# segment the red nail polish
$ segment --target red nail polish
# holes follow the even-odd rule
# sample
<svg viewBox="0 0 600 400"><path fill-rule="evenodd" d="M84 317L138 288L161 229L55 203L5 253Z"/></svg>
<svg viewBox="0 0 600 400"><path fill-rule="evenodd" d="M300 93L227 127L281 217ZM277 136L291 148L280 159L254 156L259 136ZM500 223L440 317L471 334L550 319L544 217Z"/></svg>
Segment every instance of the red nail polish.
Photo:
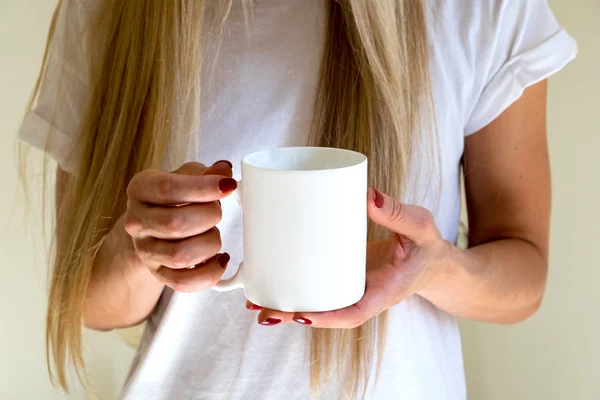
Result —
<svg viewBox="0 0 600 400"><path fill-rule="evenodd" d="M282 322L282 320L281 319L273 318L268 318L258 323L261 325L266 326L270 326L278 324Z"/></svg>
<svg viewBox="0 0 600 400"><path fill-rule="evenodd" d="M247 302L246 307L249 310L258 311L263 309L264 308L260 306L252 303L251 302Z"/></svg>
<svg viewBox="0 0 600 400"><path fill-rule="evenodd" d="M226 160L218 160L220 161L216 161L213 165L219 164L220 163L224 163L228 164L229 168L232 169L233 167L232 163L230 161Z"/></svg>
<svg viewBox="0 0 600 400"><path fill-rule="evenodd" d="M373 188L374 194L374 198L373 196L374 203L377 208L383 208L384 204L384 197L378 190L374 189Z"/></svg>
<svg viewBox="0 0 600 400"><path fill-rule="evenodd" d="M294 321L303 325L312 325L312 321L306 318L302 317L294 317L293 319Z"/></svg>
<svg viewBox="0 0 600 400"><path fill-rule="evenodd" d="M237 187L237 183L235 179L229 178L224 178L219 181L218 185L221 192L221 193L225 194L233 192Z"/></svg>
<svg viewBox="0 0 600 400"><path fill-rule="evenodd" d="M228 253L224 253L219 257L218 261L221 268L226 268L230 260L230 256Z"/></svg>

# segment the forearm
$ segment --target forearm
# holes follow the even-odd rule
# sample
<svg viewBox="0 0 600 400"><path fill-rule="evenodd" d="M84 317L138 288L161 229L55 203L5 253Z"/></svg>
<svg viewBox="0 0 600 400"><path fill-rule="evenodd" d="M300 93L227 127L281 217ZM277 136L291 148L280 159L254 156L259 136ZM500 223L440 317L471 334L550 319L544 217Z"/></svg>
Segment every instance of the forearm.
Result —
<svg viewBox="0 0 600 400"><path fill-rule="evenodd" d="M125 231L123 225L123 217L117 223L104 240L96 256L84 306L84 322L87 328L102 330L107 330L135 325L145 320L154 308L164 287L141 262L137 256L130 237Z"/></svg>
<svg viewBox="0 0 600 400"><path fill-rule="evenodd" d="M520 239L502 239L479 245L463 251L451 246L449 259L445 263L447 268L443 274L424 290L420 294L438 307L456 316L482 321L508 324L519 322L530 316L539 308L545 287L547 271L547 265L542 254L534 244Z"/></svg>

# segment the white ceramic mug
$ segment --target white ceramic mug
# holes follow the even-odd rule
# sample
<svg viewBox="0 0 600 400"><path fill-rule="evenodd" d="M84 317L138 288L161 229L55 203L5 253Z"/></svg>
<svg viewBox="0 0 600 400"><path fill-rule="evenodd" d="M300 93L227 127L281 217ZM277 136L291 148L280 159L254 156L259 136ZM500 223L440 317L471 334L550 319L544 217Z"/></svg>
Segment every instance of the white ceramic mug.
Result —
<svg viewBox="0 0 600 400"><path fill-rule="evenodd" d="M339 309L356 303L362 298L365 289L367 222L367 158L362 154L342 149L310 147L292 147L266 150L246 155L242 160L242 182L234 193L243 210L243 237L244 261L233 277L219 282L213 289L221 291L243 288L246 298L253 303L268 308L291 312L312 312Z"/></svg>

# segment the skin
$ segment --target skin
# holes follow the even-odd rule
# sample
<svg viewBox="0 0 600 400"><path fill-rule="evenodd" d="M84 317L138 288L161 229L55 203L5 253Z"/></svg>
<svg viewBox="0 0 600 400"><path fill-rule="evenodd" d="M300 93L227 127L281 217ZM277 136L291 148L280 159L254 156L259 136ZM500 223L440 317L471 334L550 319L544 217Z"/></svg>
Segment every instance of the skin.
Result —
<svg viewBox="0 0 600 400"><path fill-rule="evenodd" d="M317 327L353 328L386 309L398 304L410 295L421 295L441 309L457 316L483 321L508 324L525 320L539 308L544 292L547 272L550 205L550 175L546 136L546 81L527 88L523 96L487 127L465 139L464 167L471 247L464 252L443 239L430 212L422 207L402 203L373 189L368 192L368 215L375 222L390 230L390 239L368 244L366 294L360 302L345 309L322 313L286 313L246 303L248 310L259 310L256 320L264 326L282 323L300 323ZM84 310L84 322L87 327L104 330L134 325L144 320L152 311L165 285L186 292L209 289L220 278L224 270L220 264L220 234L213 228L220 218L220 209L216 201L229 195L219 190L219 181L231 177L231 167L226 163L219 163L207 168L200 164L190 163L173 172L145 171L135 176L129 187L127 210L105 240L96 258ZM66 172L59 171L57 192L61 193L68 182ZM196 269L185 268L197 264Z"/></svg>
<svg viewBox="0 0 600 400"><path fill-rule="evenodd" d="M221 208L218 200L228 196L235 188L230 162L216 162L209 168L199 163L187 163L171 173L154 170L143 171L135 176L129 184L127 210L109 233L96 256L83 313L85 327L100 330L107 330L135 325L145 320L154 308L165 285L182 292L192 292L209 289L220 279L229 260L228 254L220 253L221 245L220 232L214 227L221 220ZM59 172L57 193L63 193L62 188L68 181L66 173ZM223 182L230 184L223 191Z"/></svg>
<svg viewBox="0 0 600 400"><path fill-rule="evenodd" d="M401 203L385 195L378 195L384 199L377 207L375 191L369 190L368 216L375 222L389 229L392 234L388 241L369 244L367 291L361 301L345 309L322 313L287 313L266 309L259 311L258 322L267 325L293 321L318 327L343 328L356 327L383 310L396 305L410 295L419 294L440 308L456 316L489 322L508 324L519 322L534 314L540 306L545 288L547 272L550 210L550 172L546 136L546 107L547 85L545 81L528 88L522 97L492 123L465 141L465 179L470 231L470 248L466 251L460 250L442 238L429 211L420 207ZM253 310L261 307L246 304Z"/></svg>

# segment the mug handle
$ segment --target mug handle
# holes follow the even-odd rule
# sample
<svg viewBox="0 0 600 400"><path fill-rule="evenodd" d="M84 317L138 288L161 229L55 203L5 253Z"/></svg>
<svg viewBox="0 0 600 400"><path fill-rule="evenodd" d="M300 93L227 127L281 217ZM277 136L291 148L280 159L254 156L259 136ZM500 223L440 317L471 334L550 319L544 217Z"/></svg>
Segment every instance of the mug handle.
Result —
<svg viewBox="0 0 600 400"><path fill-rule="evenodd" d="M243 282L243 278L241 273L243 265L243 261L239 266L235 274L229 279L221 280L214 285L212 289L219 292L224 292L242 288L244 287ZM236 190L231 194L241 208L242 206L242 193L243 187L241 181L238 181L238 185Z"/></svg>

